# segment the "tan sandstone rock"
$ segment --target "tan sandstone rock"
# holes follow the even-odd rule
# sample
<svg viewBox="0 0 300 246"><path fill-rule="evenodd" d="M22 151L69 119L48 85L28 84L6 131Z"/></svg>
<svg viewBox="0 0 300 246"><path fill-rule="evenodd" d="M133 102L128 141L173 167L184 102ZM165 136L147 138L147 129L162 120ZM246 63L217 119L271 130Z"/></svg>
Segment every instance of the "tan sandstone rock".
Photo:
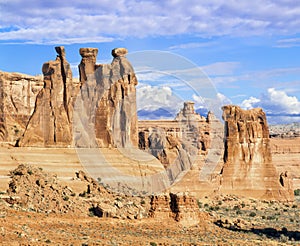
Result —
<svg viewBox="0 0 300 246"><path fill-rule="evenodd" d="M66 147L72 144L72 120L74 95L76 95L76 89L72 82L72 74L70 66L65 57L65 52L64 47L55 47L55 49L58 54L56 60L44 63L42 69L44 76L44 87L38 94L35 106L34 111L29 121L23 136L18 143L19 146L29 146L52 147L57 146Z"/></svg>
<svg viewBox="0 0 300 246"><path fill-rule="evenodd" d="M201 216L197 202L195 197L188 195L182 192L178 193L171 193L167 194L167 193L156 195L151 197L151 201L150 203L151 207L149 211L149 217L162 219L166 219L171 218L185 226L192 226L198 224L200 220Z"/></svg>
<svg viewBox="0 0 300 246"><path fill-rule="evenodd" d="M269 139L269 131L265 113L259 108L248 110L244 110L237 106L230 105L223 107L223 118L225 122L225 139L224 166L221 172L222 176L221 183L221 192L252 197L256 198L276 200L293 200L293 192L287 181L279 181L284 178L280 177L272 163L271 153ZM288 178L285 175L284 179Z"/></svg>
<svg viewBox="0 0 300 246"><path fill-rule="evenodd" d="M10 143L14 145L15 143L23 134L29 119L34 110L35 105L36 97L38 93L43 87L42 76L32 76L19 73L12 73L4 72L0 71L0 104L1 102L0 111L0 131L0 141L5 141Z"/></svg>
<svg viewBox="0 0 300 246"><path fill-rule="evenodd" d="M133 68L125 56L128 51L124 48L118 48L111 51L114 58L111 64L96 64L96 58L98 50L94 48L81 48L80 51L82 58L79 68L80 74L80 80L82 84L80 95L77 98L75 110L78 114L76 127L80 133L75 136L75 145L81 147L93 146L104 147L124 147L137 146L138 139L137 132L136 94L137 80Z"/></svg>
<svg viewBox="0 0 300 246"><path fill-rule="evenodd" d="M4 94L3 82L4 81L0 80L0 141L4 141L6 139L7 135L6 125L5 123L4 106L3 108L4 104L3 102Z"/></svg>

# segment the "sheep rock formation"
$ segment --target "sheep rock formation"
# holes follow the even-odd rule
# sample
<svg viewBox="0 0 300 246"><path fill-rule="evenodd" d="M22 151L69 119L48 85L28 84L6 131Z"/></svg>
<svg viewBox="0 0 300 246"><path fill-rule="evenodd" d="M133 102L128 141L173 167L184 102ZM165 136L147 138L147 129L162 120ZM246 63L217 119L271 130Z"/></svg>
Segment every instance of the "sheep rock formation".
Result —
<svg viewBox="0 0 300 246"><path fill-rule="evenodd" d="M128 51L124 48L117 48L112 51L113 60L111 64L96 64L98 49L94 48L80 48L80 55L83 57L79 66L80 80L82 84L80 93L77 98L75 106L75 145L78 147L119 147L123 148L127 147L136 146L138 141L137 132L136 94L137 80L133 68L125 56Z"/></svg>
<svg viewBox="0 0 300 246"><path fill-rule="evenodd" d="M225 122L225 138L224 165L222 170L221 189L222 193L228 193L264 199L285 200L293 200L293 190L286 174L279 176L272 162L269 138L269 131L265 113L259 108L248 110L244 110L237 106L230 105L223 107L223 118Z"/></svg>
<svg viewBox="0 0 300 246"><path fill-rule="evenodd" d="M43 64L42 70L44 77L44 86L37 96L34 111L28 123L25 131L18 143L19 146L28 146L51 147L57 146L64 147L71 145L72 141L72 117L74 96L76 93L76 89L72 82L72 74L70 66L65 57L65 52L64 47L55 47L55 49L58 54L56 60L47 62Z"/></svg>

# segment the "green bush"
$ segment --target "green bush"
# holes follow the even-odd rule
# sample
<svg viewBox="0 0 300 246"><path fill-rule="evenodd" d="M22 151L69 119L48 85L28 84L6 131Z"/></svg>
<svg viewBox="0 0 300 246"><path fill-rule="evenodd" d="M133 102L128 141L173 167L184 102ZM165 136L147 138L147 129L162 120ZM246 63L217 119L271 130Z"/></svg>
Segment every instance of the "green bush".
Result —
<svg viewBox="0 0 300 246"><path fill-rule="evenodd" d="M255 217L256 215L256 213L254 212L252 212L248 215L251 217Z"/></svg>
<svg viewBox="0 0 300 246"><path fill-rule="evenodd" d="M296 196L300 196L300 189L296 189L295 191L294 189L294 195Z"/></svg>
<svg viewBox="0 0 300 246"><path fill-rule="evenodd" d="M202 204L198 199L197 201L198 207L201 208L202 208Z"/></svg>

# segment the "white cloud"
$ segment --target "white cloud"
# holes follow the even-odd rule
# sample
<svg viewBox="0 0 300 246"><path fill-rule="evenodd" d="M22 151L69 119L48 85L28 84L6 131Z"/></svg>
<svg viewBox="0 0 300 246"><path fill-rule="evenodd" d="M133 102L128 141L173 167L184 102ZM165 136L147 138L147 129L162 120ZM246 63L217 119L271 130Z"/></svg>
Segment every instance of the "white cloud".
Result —
<svg viewBox="0 0 300 246"><path fill-rule="evenodd" d="M65 1L54 0L48 1L27 0L25 5L22 0L0 1L1 29L0 41L24 41L35 43L46 43L61 42L65 43L80 42L90 42L100 36L99 42L105 42L113 38L132 37L143 37L165 35L190 34L192 33L200 37L207 37L229 35L235 36L264 35L280 34L285 35L291 35L298 32L300 25L300 2L296 1L292 2L272 0L262 4L260 0L245 1L209 0L200 1L196 0L190 0L188 4L185 0L167 1L157 1L117 0L113 2L106 0L99 1L89 0L82 2L81 0ZM183 44L181 48L199 46L192 44ZM290 41L282 41L285 43Z"/></svg>
<svg viewBox="0 0 300 246"><path fill-rule="evenodd" d="M282 48L299 47L300 45L300 38L291 38L287 39L282 39L278 40L275 47Z"/></svg>
<svg viewBox="0 0 300 246"><path fill-rule="evenodd" d="M179 111L179 110L182 106L182 99L179 98L175 95L173 93L171 88L167 86L157 87L159 86L152 86L144 84L140 84L137 88L137 109L140 110L154 111L160 108L163 108L170 111L171 112L175 113Z"/></svg>
<svg viewBox="0 0 300 246"><path fill-rule="evenodd" d="M300 117L300 103L299 99L295 96L288 95L285 91L279 90L274 89L276 88L269 88L266 94L261 96L260 98L251 97L245 100L241 104L241 106L246 109L249 109L257 107L261 107L266 113L269 117L272 123L282 123L286 122L299 121Z"/></svg>
<svg viewBox="0 0 300 246"><path fill-rule="evenodd" d="M217 97L220 102L220 103L222 106L225 105L232 104L232 101L227 97L223 94L219 93L217 93Z"/></svg>
<svg viewBox="0 0 300 246"><path fill-rule="evenodd" d="M225 105L232 104L232 101L224 95L220 93L217 93L214 98L208 98L193 94L192 97L195 103L195 108L205 108L211 111L212 111L220 120L222 115L221 108L221 107Z"/></svg>
<svg viewBox="0 0 300 246"><path fill-rule="evenodd" d="M260 99L256 98L251 96L250 98L246 99L241 103L241 107L245 109L249 109L253 108L253 105L255 105L261 101Z"/></svg>
<svg viewBox="0 0 300 246"><path fill-rule="evenodd" d="M218 43L214 42L193 42L191 43L187 43L171 46L169 48L170 50L181 49L189 49L202 48L215 46Z"/></svg>
<svg viewBox="0 0 300 246"><path fill-rule="evenodd" d="M272 104L279 107L282 111L288 114L300 114L300 102L297 97L287 95L286 92L282 91L277 91L273 88L269 88L268 91L268 95L267 100Z"/></svg>

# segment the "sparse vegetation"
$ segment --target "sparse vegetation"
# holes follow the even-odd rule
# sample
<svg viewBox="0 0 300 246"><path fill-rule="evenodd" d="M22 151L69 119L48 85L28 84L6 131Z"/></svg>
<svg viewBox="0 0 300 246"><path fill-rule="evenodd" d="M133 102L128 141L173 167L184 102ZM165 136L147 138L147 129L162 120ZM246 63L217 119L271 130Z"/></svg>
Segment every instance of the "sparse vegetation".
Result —
<svg viewBox="0 0 300 246"><path fill-rule="evenodd" d="M250 212L249 216L251 217L255 217L256 215L256 213L254 212Z"/></svg>
<svg viewBox="0 0 300 246"><path fill-rule="evenodd" d="M296 196L300 196L300 189L296 189L295 191L294 189L294 195Z"/></svg>

